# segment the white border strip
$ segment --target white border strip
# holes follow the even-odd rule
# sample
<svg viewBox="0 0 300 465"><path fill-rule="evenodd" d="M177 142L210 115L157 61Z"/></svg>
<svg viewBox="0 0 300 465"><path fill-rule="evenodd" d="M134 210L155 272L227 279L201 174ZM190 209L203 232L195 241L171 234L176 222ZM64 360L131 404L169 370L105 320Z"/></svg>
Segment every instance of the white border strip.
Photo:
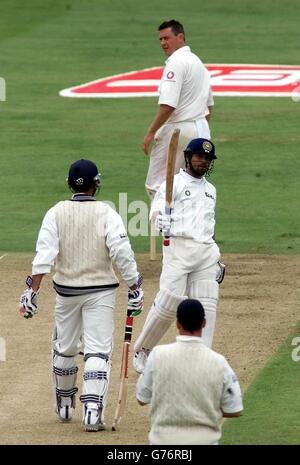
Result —
<svg viewBox="0 0 300 465"><path fill-rule="evenodd" d="M142 93L116 93L112 94L102 93L89 93L82 94L72 93L71 89L66 89L59 94L64 97L79 98L119 98L142 97L153 97L158 96L158 93L152 93L148 92ZM213 91L213 96L215 96L244 97L246 96L251 97L291 97L295 96L295 92L267 92L247 92L231 91L229 92Z"/></svg>
<svg viewBox="0 0 300 465"><path fill-rule="evenodd" d="M150 97L159 96L158 92L130 93L115 93L111 94L107 93L79 93L73 92L73 91L72 88L68 88L70 89L66 89L59 92L59 95L63 97L82 98L113 98L134 97ZM75 89L80 86L77 86L73 88L74 89Z"/></svg>

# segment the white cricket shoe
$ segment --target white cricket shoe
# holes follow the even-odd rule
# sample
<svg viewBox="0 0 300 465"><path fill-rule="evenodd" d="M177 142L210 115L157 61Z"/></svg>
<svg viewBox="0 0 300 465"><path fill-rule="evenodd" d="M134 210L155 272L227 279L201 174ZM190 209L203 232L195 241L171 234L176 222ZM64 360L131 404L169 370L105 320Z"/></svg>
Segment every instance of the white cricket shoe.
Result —
<svg viewBox="0 0 300 465"><path fill-rule="evenodd" d="M148 357L150 353L150 349L145 349L143 348L139 351L135 352L133 359L133 366L135 370L137 373L142 374L144 370L147 360Z"/></svg>
<svg viewBox="0 0 300 465"><path fill-rule="evenodd" d="M85 410L84 423L85 431L98 431L103 430L105 429L105 425L101 420L101 410L98 405L97 403L89 402L85 404Z"/></svg>
<svg viewBox="0 0 300 465"><path fill-rule="evenodd" d="M57 412L59 419L62 422L69 422L72 420L73 414L74 409L72 405L72 398L70 397L62 397L61 400L61 404Z"/></svg>

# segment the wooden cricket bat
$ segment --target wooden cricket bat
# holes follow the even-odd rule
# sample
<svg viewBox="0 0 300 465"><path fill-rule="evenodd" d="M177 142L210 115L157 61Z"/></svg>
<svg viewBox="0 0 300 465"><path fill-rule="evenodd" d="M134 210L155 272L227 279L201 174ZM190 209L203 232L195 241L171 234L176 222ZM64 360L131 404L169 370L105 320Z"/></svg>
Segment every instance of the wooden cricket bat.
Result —
<svg viewBox="0 0 300 465"><path fill-rule="evenodd" d="M131 315L131 311L127 309L127 316L125 326L125 332L123 346L123 350L121 367L120 380L120 385L119 389L118 402L114 417L112 428L113 431L116 431L116 428L125 412L126 402L127 398L128 376L128 366L129 358L130 346L132 335L133 322L133 318Z"/></svg>
<svg viewBox="0 0 300 465"><path fill-rule="evenodd" d="M166 182L166 186L165 209L165 215L171 215L171 207L173 192L173 183L175 167L177 147L178 147L178 142L180 133L180 129L175 129L171 137L169 145L167 161ZM164 236L163 246L169 246L170 242L170 231L167 231Z"/></svg>
<svg viewBox="0 0 300 465"><path fill-rule="evenodd" d="M153 261L157 259L156 250L156 232L154 224L154 223L151 219L150 226L150 260Z"/></svg>

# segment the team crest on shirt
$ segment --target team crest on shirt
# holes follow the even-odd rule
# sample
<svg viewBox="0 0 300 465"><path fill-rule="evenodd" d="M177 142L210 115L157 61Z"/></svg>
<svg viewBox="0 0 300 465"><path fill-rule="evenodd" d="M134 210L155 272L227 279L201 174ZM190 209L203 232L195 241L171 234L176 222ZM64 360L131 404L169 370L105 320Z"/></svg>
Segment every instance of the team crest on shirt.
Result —
<svg viewBox="0 0 300 465"><path fill-rule="evenodd" d="M174 72L173 71L169 71L167 74L167 79L173 79L174 77Z"/></svg>

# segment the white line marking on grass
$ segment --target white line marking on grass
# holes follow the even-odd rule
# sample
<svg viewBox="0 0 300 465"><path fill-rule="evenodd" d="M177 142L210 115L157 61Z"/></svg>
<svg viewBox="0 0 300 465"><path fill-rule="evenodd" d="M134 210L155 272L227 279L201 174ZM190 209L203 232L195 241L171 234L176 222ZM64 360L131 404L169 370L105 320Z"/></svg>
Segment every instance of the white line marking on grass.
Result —
<svg viewBox="0 0 300 465"><path fill-rule="evenodd" d="M0 255L0 260L1 260L8 255L7 253L5 254L1 256Z"/></svg>

